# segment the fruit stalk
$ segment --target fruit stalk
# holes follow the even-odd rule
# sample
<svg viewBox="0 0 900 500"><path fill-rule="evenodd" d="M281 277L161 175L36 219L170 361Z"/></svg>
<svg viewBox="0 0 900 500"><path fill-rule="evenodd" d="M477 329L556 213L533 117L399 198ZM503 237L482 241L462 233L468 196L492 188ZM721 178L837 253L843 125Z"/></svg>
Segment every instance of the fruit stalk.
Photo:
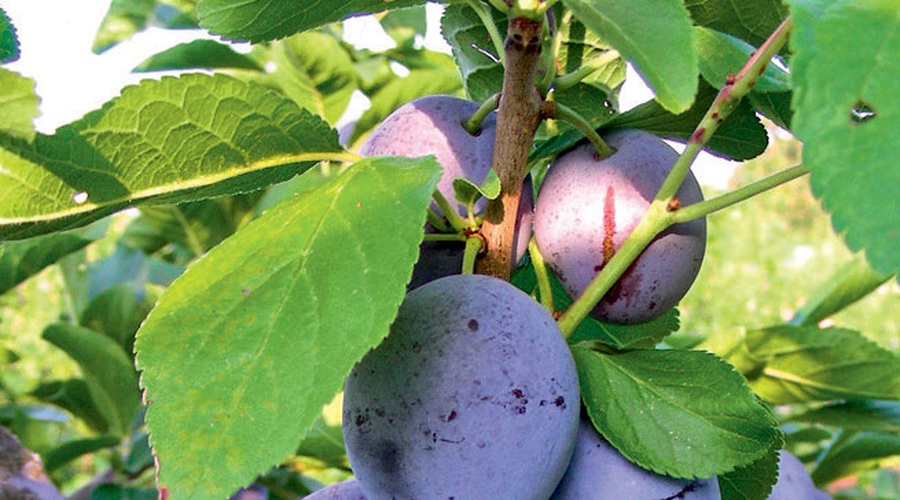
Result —
<svg viewBox="0 0 900 500"><path fill-rule="evenodd" d="M486 242L486 254L476 262L476 272L508 280L510 273L515 226L522 183L527 171L527 160L533 141L533 136L540 122L542 100L534 84L541 48L542 22L524 17L511 17L508 26L508 32L504 47L505 57L504 77L497 119L498 126L493 159L493 167L501 182L501 193L495 200L491 200L488 204L481 232Z"/></svg>
<svg viewBox="0 0 900 500"><path fill-rule="evenodd" d="M742 98L752 89L770 60L788 40L792 26L790 15L779 26L733 78L730 77L691 136L683 153L679 156L644 217L624 243L559 320L558 324L564 336L568 337L619 279L657 234L676 222L676 214L684 208L673 211L669 208L670 202L687 175L695 158L727 116L735 109Z"/></svg>

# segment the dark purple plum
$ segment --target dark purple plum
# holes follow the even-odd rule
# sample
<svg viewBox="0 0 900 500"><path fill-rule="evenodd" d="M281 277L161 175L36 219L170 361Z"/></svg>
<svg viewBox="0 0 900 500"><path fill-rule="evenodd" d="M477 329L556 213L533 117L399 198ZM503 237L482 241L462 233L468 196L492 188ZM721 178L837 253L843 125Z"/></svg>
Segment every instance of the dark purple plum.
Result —
<svg viewBox="0 0 900 500"><path fill-rule="evenodd" d="M662 140L645 131L625 130L612 133L604 139L617 150L611 157L600 160L591 144L582 145L560 156L550 167L538 195L535 209L534 234L538 248L571 297L577 298L620 247L644 215L676 159L678 154ZM706 220L702 218L672 226L656 237L590 314L600 321L621 324L645 323L661 315L677 304L689 289L699 272L706 245ZM690 173L675 195L683 206L702 201L702 193L696 179Z"/></svg>
<svg viewBox="0 0 900 500"><path fill-rule="evenodd" d="M588 419L583 419L580 425L574 455L566 473L550 500L609 500L638 499L643 500L672 499L699 500L720 500L720 491L717 479L678 479L654 473L633 464L623 456L596 431Z"/></svg>
<svg viewBox="0 0 900 500"><path fill-rule="evenodd" d="M320 489L305 497L304 500L368 500L358 482L355 478L332 484Z"/></svg>
<svg viewBox="0 0 900 500"><path fill-rule="evenodd" d="M361 156L399 156L416 157L434 155L445 171L436 187L448 201L455 204L459 215L466 216L466 206L455 201L453 183L455 178L466 178L477 184L482 183L491 167L496 130L496 113L489 114L482 123L480 133L470 134L462 125L479 107L478 103L446 95L434 95L417 99L402 106L389 115L370 135L360 149ZM410 289L440 277L459 273L463 259L464 245L460 242L424 242L420 248L420 258L411 280ZM533 194L530 183L524 184L516 227L517 234L513 265L523 257L530 239L533 216ZM476 210L483 210L487 202L483 199L476 203ZM433 228L426 224L426 232L433 232ZM433 204L432 208L441 214L440 208Z"/></svg>
<svg viewBox="0 0 900 500"><path fill-rule="evenodd" d="M768 500L792 500L796 499L813 500L827 500L831 498L828 494L816 488L808 472L801 461L785 450L780 450L779 455L779 472L777 481Z"/></svg>
<svg viewBox="0 0 900 500"><path fill-rule="evenodd" d="M533 299L505 281L481 275L456 275L435 280L408 293L387 338L354 367L344 386L343 431L350 463L368 499L484 498L547 499L564 473L574 449L580 404L577 374L572 356L552 316Z"/></svg>

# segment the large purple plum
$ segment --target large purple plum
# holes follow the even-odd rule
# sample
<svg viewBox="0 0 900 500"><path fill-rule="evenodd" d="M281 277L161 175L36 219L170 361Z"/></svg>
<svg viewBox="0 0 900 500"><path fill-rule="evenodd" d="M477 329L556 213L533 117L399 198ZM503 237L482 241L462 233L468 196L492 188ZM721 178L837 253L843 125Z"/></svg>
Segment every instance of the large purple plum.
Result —
<svg viewBox="0 0 900 500"><path fill-rule="evenodd" d="M578 425L580 404L577 374L571 353L551 315L533 299L505 281L481 275L454 275L433 281L408 293L387 338L354 367L344 386L343 429L349 461L368 499L514 498L523 500L548 498L563 475L573 452Z"/></svg>
<svg viewBox="0 0 900 500"><path fill-rule="evenodd" d="M676 159L678 154L662 140L644 131L626 130L612 133L605 140L617 151L609 158L599 159L592 144L582 145L560 156L550 167L538 195L535 209L534 234L538 248L571 297L578 297L620 247L644 215ZM590 314L600 321L621 324L636 324L652 320L676 305L687 292L699 272L706 245L706 220L702 218L672 226L656 237ZM675 195L683 206L703 200L699 184L690 173Z"/></svg>
<svg viewBox="0 0 900 500"><path fill-rule="evenodd" d="M816 488L808 472L801 461L789 452L782 449L779 453L779 472L777 481L768 500L793 500L797 499L812 500L827 500L832 498L824 492Z"/></svg>
<svg viewBox="0 0 900 500"><path fill-rule="evenodd" d="M471 135L462 125L480 106L474 102L447 95L433 95L414 100L402 106L389 115L372 133L360 148L361 156L399 156L416 157L434 155L445 171L436 187L448 201L455 204L459 215L466 216L466 206L455 201L453 183L455 178L466 178L477 184L482 183L491 167L496 130L496 113L489 114L482 122L480 132ZM443 276L460 273L465 246L460 242L424 242L420 248L420 257L410 284L410 289ZM533 193L529 182L524 185L517 218L513 265L523 257L532 233L533 207ZM476 203L476 210L483 210L487 202L483 199ZM426 226L426 232L433 232L433 228ZM440 209L433 204L432 208L441 213Z"/></svg>
<svg viewBox="0 0 900 500"><path fill-rule="evenodd" d="M596 431L588 419L583 419L580 425L574 455L567 471L550 500L622 500L626 499L645 500L679 499L692 500L720 500L720 491L717 479L678 479L653 473L635 465L624 457Z"/></svg>

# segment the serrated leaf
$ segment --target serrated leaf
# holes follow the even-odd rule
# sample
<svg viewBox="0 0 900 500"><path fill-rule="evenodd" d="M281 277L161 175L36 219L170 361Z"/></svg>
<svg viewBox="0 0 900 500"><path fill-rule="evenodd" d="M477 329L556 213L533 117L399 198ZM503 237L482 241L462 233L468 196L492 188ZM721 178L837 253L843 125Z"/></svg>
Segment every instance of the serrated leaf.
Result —
<svg viewBox="0 0 900 500"><path fill-rule="evenodd" d="M214 33L236 40L243 40L253 42L270 41L340 20L352 14L378 13L382 11L424 4L426 0L394 0L387 2L380 0L334 0L327 2L308 2L301 0L200 0L198 7L201 25Z"/></svg>
<svg viewBox="0 0 900 500"><path fill-rule="evenodd" d="M85 224L133 204L179 202L250 191L287 179L312 166L318 153L341 151L336 132L323 121L263 87L222 75L191 74L152 80L124 89L121 96L75 123L61 128L52 136L38 134L33 144L0 135L0 211L0 239L18 239Z"/></svg>
<svg viewBox="0 0 900 500"><path fill-rule="evenodd" d="M803 161L811 170L811 183L814 195L822 199L823 207L831 214L834 230L843 236L849 248L854 251L865 250L866 257L876 271L889 275L900 273L900 256L894 243L900 239L900 199L895 186L900 185L900 170L896 166L896 158L900 157L900 141L896 140L900 124L900 102L897 98L896 82L900 80L900 37L895 36L900 27L900 10L894 2L881 0L860 1L791 0L794 30L791 37L793 81L795 85L793 131L804 144ZM835 78L835 68L840 68L840 78Z"/></svg>
<svg viewBox="0 0 900 500"><path fill-rule="evenodd" d="M602 435L630 460L645 468L674 477L711 477L751 463L765 455L771 448L780 446L780 436L773 415L758 402L740 375L729 364L706 352L678 350L641 350L605 355L575 345L572 349L578 370L584 402L589 416Z"/></svg>
<svg viewBox="0 0 900 500"><path fill-rule="evenodd" d="M695 24L729 34L746 41L756 46L761 45L765 40L779 25L788 14L788 10L780 0L743 0L739 2L725 2L717 0L685 0L684 4L689 11Z"/></svg>
<svg viewBox="0 0 900 500"><path fill-rule="evenodd" d="M55 263L64 257L83 248L104 235L92 230L78 230L70 232L48 235L21 241L11 241L0 243L0 294L3 294L50 265Z"/></svg>
<svg viewBox="0 0 900 500"><path fill-rule="evenodd" d="M812 409L790 417L787 421L794 422L800 422L841 428L847 430L867 430L900 433L900 401L881 401L865 400L850 402L840 402Z"/></svg>
<svg viewBox="0 0 900 500"><path fill-rule="evenodd" d="M371 105L355 123L349 144L355 143L366 132L372 129L391 113L402 105L419 97L437 94L446 94L455 95L460 89L460 83L457 75L444 70L429 69L411 71L407 76L394 79L379 89L375 94L370 97Z"/></svg>
<svg viewBox="0 0 900 500"><path fill-rule="evenodd" d="M778 126L787 130L791 130L791 126L793 115L793 111L791 108L792 92L784 92L778 93L772 92L766 93L750 92L747 97L748 100L753 107L767 118L771 120Z"/></svg>
<svg viewBox="0 0 900 500"><path fill-rule="evenodd" d="M78 363L86 381L93 401L100 412L109 424L109 433L118 436L128 435L140 403L137 376L130 358L122 350L118 343L104 335L85 328L65 323L53 323L44 330L42 337L62 350Z"/></svg>
<svg viewBox="0 0 900 500"><path fill-rule="evenodd" d="M875 290L891 278L873 271L863 256L857 255L825 283L819 286L806 301L803 306L796 311L789 324L799 326L812 326L817 324L822 320L846 308Z"/></svg>
<svg viewBox="0 0 900 500"><path fill-rule="evenodd" d="M30 141L35 137L35 130L33 121L39 114L38 104L40 100L35 91L35 83L32 79L22 76L15 72L0 67L0 132Z"/></svg>
<svg viewBox="0 0 900 500"><path fill-rule="evenodd" d="M721 89L725 84L729 75L736 75L755 52L756 48L743 40L721 32L701 27L693 27L693 33L694 47L698 54L701 74L708 83L717 89ZM790 75L773 63L769 63L752 88L756 92L785 92L791 90Z"/></svg>
<svg viewBox="0 0 900 500"><path fill-rule="evenodd" d="M474 10L464 3L448 4L441 20L441 30L445 39L451 47L454 58L458 65L465 92L468 98L478 102L483 102L502 89L503 70L500 60L501 56L492 42L487 30ZM490 10L501 37L506 35L507 28L506 16L494 9Z"/></svg>
<svg viewBox="0 0 900 500"><path fill-rule="evenodd" d="M42 457L45 471L50 473L81 456L99 451L103 449L115 446L120 443L120 438L116 436L99 436L101 437L85 438L68 441L45 453Z"/></svg>
<svg viewBox="0 0 900 500"><path fill-rule="evenodd" d="M98 29L92 45L92 51L98 54L103 52L149 27L154 26L166 28L197 28L197 19L193 0L112 0L111 4Z"/></svg>
<svg viewBox="0 0 900 500"><path fill-rule="evenodd" d="M14 61L18 59L20 54L19 49L19 44L15 27L3 9L0 7L0 63L5 63Z"/></svg>
<svg viewBox="0 0 900 500"><path fill-rule="evenodd" d="M680 324L679 317L679 312L677 308L673 308L664 314L650 321L637 325L619 325L603 323L589 318L583 321L575 330L569 340L573 343L584 341L598 341L619 350L633 348L652 348L672 333L678 330Z"/></svg>
<svg viewBox="0 0 900 500"><path fill-rule="evenodd" d="M269 51L276 70L259 75L258 81L275 88L304 108L323 117L331 123L336 123L348 106L352 93L357 87L357 77L351 56L334 36L316 32L307 32L288 38L272 45Z"/></svg>
<svg viewBox="0 0 900 500"><path fill-rule="evenodd" d="M886 459L893 457L900 456L900 434L892 432L870 432L848 433L840 437L817 462L816 466L811 475L815 484L821 487L837 479L880 467Z"/></svg>
<svg viewBox="0 0 900 500"><path fill-rule="evenodd" d="M212 40L202 39L180 44L153 55L134 68L133 72L145 72L196 69L241 69L259 71L263 69L251 58L235 51L228 45Z"/></svg>
<svg viewBox="0 0 900 500"><path fill-rule="evenodd" d="M761 458L748 465L740 467L735 470L719 476L718 480L722 500L767 500L778 478L780 457L776 446Z"/></svg>
<svg viewBox="0 0 900 500"><path fill-rule="evenodd" d="M746 352L762 365L747 376L751 385L762 398L774 404L785 404L815 401L874 399L900 399L900 357L853 331L837 328L823 329L782 325L760 330L748 331L745 337Z"/></svg>
<svg viewBox="0 0 900 500"><path fill-rule="evenodd" d="M41 383L30 395L41 401L54 405L67 411L81 420L93 430L99 433L105 433L109 428L109 424L91 396L91 392L85 380L75 378L62 381L54 381Z"/></svg>
<svg viewBox="0 0 900 500"><path fill-rule="evenodd" d="M417 253L430 197L442 170L431 158L414 159L385 157L362 160L317 188L279 203L200 259L167 289L139 331L136 349L149 404L146 419L159 465L159 485L168 488L171 498L224 498L293 451L328 402L333 398L353 364L385 336L402 299Z"/></svg>
<svg viewBox="0 0 900 500"><path fill-rule="evenodd" d="M697 99L688 111L677 115L673 115L664 110L656 101L649 101L615 117L603 127L612 129L635 128L646 130L663 137L686 142L694 131L716 96L717 91L705 82L701 82ZM707 144L707 151L737 160L745 160L753 158L763 153L768 143L768 137L765 129L756 116L754 110L746 101L742 101L725 120Z"/></svg>
<svg viewBox="0 0 900 500"><path fill-rule="evenodd" d="M626 58L632 61L646 82L655 92L656 98L665 109L678 114L689 109L695 97L699 73L697 59L692 46L692 32L690 15L680 0L634 0L627 2L612 0L563 0L564 4L591 30L598 34Z"/></svg>

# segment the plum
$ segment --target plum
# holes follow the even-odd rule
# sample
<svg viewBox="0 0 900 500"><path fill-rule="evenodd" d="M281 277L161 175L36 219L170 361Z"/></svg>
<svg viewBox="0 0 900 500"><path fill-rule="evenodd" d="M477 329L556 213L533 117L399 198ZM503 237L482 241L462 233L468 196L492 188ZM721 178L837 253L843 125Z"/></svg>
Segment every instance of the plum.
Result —
<svg viewBox="0 0 900 500"><path fill-rule="evenodd" d="M320 489L305 497L304 500L366 500L366 497L361 488L358 481L354 478L332 484Z"/></svg>
<svg viewBox="0 0 900 500"><path fill-rule="evenodd" d="M796 499L817 500L826 500L832 497L815 487L809 474L802 462L793 455L785 450L779 450L779 472L777 481L768 500L792 500Z"/></svg>
<svg viewBox="0 0 900 500"><path fill-rule="evenodd" d="M462 125L479 107L478 103L446 95L433 95L414 100L402 106L389 115L371 134L359 150L361 156L399 156L416 157L433 155L445 170L436 187L449 202L455 203L458 215L467 216L465 205L455 201L452 180L463 177L477 184L483 183L492 164L494 143L496 135L496 113L489 114L482 122L480 131L473 136ZM410 289L437 278L460 272L465 246L460 242L424 242L420 247L420 258L411 280ZM513 251L513 265L522 259L530 239L533 216L533 192L529 182L523 185L516 225L517 234ZM476 211L483 211L487 200L481 199L476 204ZM426 224L426 232L434 232L433 228ZM434 203L432 207L440 215L441 211Z"/></svg>
<svg viewBox="0 0 900 500"><path fill-rule="evenodd" d="M535 207L534 234L538 248L571 297L579 296L627 238L644 215L677 157L677 153L662 140L644 131L624 130L611 133L605 140L617 150L611 157L600 160L591 144L581 145L562 155L554 161L542 183ZM592 317L609 323L636 324L654 319L676 305L687 292L699 272L706 245L706 218L701 218L671 226L655 238L591 312ZM676 195L682 206L703 200L699 184L690 172Z"/></svg>
<svg viewBox="0 0 900 500"><path fill-rule="evenodd" d="M552 495L551 500L616 500L625 499L646 500L681 499L700 500L704 499L719 500L720 491L717 479L679 479L657 474L634 465L622 455L598 433L588 419L582 419L579 428L575 451L567 472Z"/></svg>
<svg viewBox="0 0 900 500"><path fill-rule="evenodd" d="M547 499L561 478L573 453L578 424L580 403L577 374L571 353L551 315L529 296L503 280L481 275L454 275L435 280L408 293L387 338L353 368L344 387L343 430L349 461L368 499L486 498Z"/></svg>

